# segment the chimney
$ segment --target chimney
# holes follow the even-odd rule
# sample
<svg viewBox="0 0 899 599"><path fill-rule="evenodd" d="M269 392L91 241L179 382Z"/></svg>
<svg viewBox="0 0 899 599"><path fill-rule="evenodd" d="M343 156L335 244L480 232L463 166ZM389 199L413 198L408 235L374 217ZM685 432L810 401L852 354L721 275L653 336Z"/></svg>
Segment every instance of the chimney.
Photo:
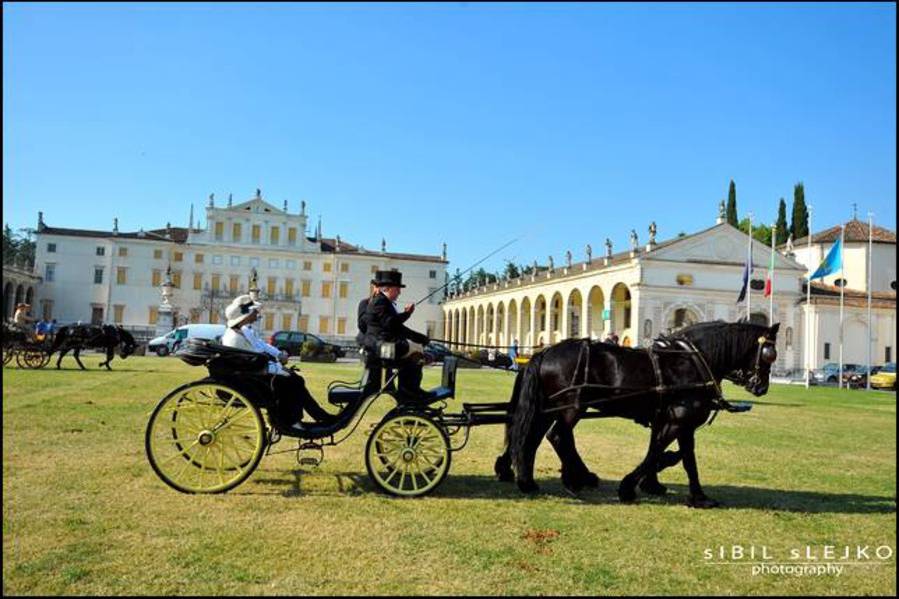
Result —
<svg viewBox="0 0 899 599"><path fill-rule="evenodd" d="M386 253L386 241L383 237L381 243L381 251L382 253Z"/></svg>
<svg viewBox="0 0 899 599"><path fill-rule="evenodd" d="M43 220L43 212L39 210L38 215L38 221L37 230L38 232L42 232L45 228L45 224Z"/></svg>
<svg viewBox="0 0 899 599"><path fill-rule="evenodd" d="M192 231L194 226L194 211L192 203L190 207L189 224L189 231Z"/></svg>
<svg viewBox="0 0 899 599"><path fill-rule="evenodd" d="M118 227L118 221L117 217L114 217L114 222L112 231L113 235L118 235L119 232Z"/></svg>

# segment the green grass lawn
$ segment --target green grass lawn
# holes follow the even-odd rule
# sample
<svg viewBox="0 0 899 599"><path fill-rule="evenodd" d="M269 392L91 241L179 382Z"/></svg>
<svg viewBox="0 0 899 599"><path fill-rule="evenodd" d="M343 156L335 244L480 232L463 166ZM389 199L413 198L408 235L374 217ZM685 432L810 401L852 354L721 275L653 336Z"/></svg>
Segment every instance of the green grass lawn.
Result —
<svg viewBox="0 0 899 599"><path fill-rule="evenodd" d="M896 594L896 557L846 565L840 576L753 575L748 563L713 564L704 559L704 550L735 545L762 547L779 563L788 561L790 549L823 551L823 546L896 546L896 394L776 385L747 414L720 414L712 426L697 431L697 453L701 478L708 495L724 503L720 509L702 511L685 508L686 477L680 465L661 473L670 495L620 505L615 490L619 481L645 454L648 430L619 419L584 421L576 430L578 449L603 483L575 499L564 493L559 477L559 460L546 442L538 453L536 476L542 492L532 498L493 478L493 462L502 445L502 428L494 425L474 429L467 449L454 455L450 475L431 496L399 500L379 493L364 471L363 451L367 433L389 406L389 398L376 403L352 438L329 450L318 469L298 465L292 453L267 456L247 482L223 496L190 496L171 490L153 474L144 452L144 430L152 408L170 389L206 374L173 358L139 357L113 361L114 372L96 369L101 357L91 354L82 359L91 370L81 373L69 357L64 371L3 369L3 592L11 594L709 594ZM507 401L513 383L509 373L486 370L459 370L457 407L464 402ZM323 399L328 381L357 377L359 366L347 364L307 364L302 368L313 395ZM741 389L726 387L729 399L752 399ZM439 369L427 370L424 386L437 385ZM274 449L288 449L293 441L284 438Z"/></svg>

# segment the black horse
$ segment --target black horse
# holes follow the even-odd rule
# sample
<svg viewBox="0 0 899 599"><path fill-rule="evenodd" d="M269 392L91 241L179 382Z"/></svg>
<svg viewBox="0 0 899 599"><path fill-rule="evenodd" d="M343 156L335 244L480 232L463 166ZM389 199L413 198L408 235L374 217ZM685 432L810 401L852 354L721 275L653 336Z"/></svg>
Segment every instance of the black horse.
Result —
<svg viewBox="0 0 899 599"><path fill-rule="evenodd" d="M693 507L713 507L719 504L705 495L699 481L694 448L694 430L707 421L713 410L733 408L720 396L720 380L727 379L741 385L757 397L767 393L771 363L776 359L775 343L779 324L769 327L754 324L717 321L697 324L655 341L650 349L632 349L584 339L562 341L535 355L517 377L509 410L511 418L506 430L507 451L497 458L495 469L500 480L516 480L521 491L534 492L538 488L533 478L534 457L545 433L562 462L562 482L573 493L586 486L597 486L600 479L587 468L575 448L573 428L589 407L597 410L593 417L625 417L651 428L649 448L644 460L621 481L618 490L620 501L634 501L638 484L647 493L661 495L667 490L657 479L657 472L682 460L689 479L690 494L686 503ZM675 440L679 441L677 451L664 451Z"/></svg>
<svg viewBox="0 0 899 599"><path fill-rule="evenodd" d="M119 346L119 355L123 359L134 353L137 346L136 341L130 333L120 326L106 325L79 325L62 326L56 333L50 353L60 352L56 366L59 370L63 356L69 351L73 349L75 359L81 369L85 369L79 357L80 351L84 349L105 349L107 358L105 362L101 362L99 366L105 366L108 370L112 370L109 365L114 355L114 350Z"/></svg>

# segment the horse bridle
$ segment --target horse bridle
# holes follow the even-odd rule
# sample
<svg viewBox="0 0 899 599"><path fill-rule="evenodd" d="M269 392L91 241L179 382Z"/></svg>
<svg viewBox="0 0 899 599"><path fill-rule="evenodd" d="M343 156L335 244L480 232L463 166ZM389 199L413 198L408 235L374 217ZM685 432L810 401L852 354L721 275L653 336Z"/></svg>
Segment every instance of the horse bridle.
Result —
<svg viewBox="0 0 899 599"><path fill-rule="evenodd" d="M743 386L748 389L759 384L761 378L760 371L762 362L766 363L770 366L777 359L777 353L774 341L763 335L758 338L756 355L752 371L748 375L744 370L740 369L732 371L726 377L734 382Z"/></svg>

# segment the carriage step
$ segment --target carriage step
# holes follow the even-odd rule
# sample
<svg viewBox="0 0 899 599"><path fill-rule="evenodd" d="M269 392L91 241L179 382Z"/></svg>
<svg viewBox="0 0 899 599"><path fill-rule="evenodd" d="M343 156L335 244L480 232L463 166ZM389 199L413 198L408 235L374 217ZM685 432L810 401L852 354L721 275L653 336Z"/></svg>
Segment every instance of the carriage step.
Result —
<svg viewBox="0 0 899 599"><path fill-rule="evenodd" d="M318 467L324 459L324 455L323 446L317 443L312 442L300 443L297 449L297 461L299 465ZM314 452L315 455L311 455L301 456L301 452L304 451Z"/></svg>

